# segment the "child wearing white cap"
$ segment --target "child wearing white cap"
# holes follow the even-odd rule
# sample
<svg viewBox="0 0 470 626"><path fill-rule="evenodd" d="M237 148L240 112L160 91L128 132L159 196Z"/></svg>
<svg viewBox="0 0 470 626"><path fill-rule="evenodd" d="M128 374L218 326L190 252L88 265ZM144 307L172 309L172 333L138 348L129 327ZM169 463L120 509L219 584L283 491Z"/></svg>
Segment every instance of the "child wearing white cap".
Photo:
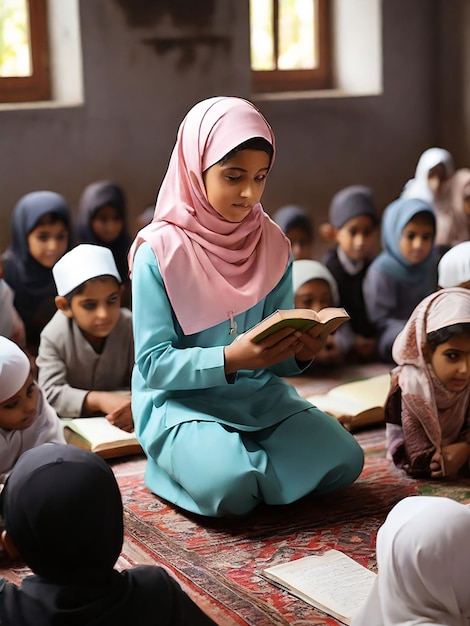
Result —
<svg viewBox="0 0 470 626"><path fill-rule="evenodd" d="M52 269L57 289L56 304L58 310L41 334L37 363L39 371L39 380L48 400L61 417L85 417L93 415L104 415L112 424L129 431L133 429L130 390L130 382L134 359L134 350L131 311L121 307L122 282L111 251L103 246L81 243L61 258Z"/></svg>
<svg viewBox="0 0 470 626"><path fill-rule="evenodd" d="M294 303L296 308L309 308L317 312L326 307L339 306L339 297L337 284L335 279L327 267L319 261L307 259L294 260L292 273L293 279ZM354 347L354 333L350 323L348 322L329 335L324 347L316 356L314 363L318 365L339 365L345 362L346 357Z"/></svg>
<svg viewBox="0 0 470 626"><path fill-rule="evenodd" d="M46 442L55 443L65 443L62 426L55 412L46 400L42 391L33 378L30 360L21 348L17 344L5 337L0 336L0 482L4 482L7 474L11 471L20 455L25 451Z"/></svg>

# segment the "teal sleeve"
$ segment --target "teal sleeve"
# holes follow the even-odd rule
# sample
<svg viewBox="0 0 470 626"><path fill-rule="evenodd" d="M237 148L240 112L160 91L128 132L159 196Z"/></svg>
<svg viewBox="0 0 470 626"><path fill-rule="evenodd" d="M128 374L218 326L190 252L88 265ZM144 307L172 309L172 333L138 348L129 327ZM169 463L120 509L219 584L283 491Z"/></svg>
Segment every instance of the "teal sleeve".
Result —
<svg viewBox="0 0 470 626"><path fill-rule="evenodd" d="M229 384L225 376L224 367L224 346L190 347L185 346L185 339L176 319L166 292L154 253L148 244L142 244L136 253L131 275L132 283L133 319L135 350L135 363L148 388L172 391L209 388Z"/></svg>

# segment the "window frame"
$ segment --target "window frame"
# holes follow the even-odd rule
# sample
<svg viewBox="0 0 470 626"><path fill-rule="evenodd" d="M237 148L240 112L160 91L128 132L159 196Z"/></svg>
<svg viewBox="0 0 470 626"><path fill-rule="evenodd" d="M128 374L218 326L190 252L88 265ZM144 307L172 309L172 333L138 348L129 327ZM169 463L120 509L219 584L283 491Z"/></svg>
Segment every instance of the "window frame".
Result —
<svg viewBox="0 0 470 626"><path fill-rule="evenodd" d="M332 88L332 77L332 14L330 0L318 0L318 18L319 64L317 68L304 70L251 70L252 91L256 93L298 91L303 91ZM278 38L278 0L272 0L273 6L274 53L277 60Z"/></svg>
<svg viewBox="0 0 470 626"><path fill-rule="evenodd" d="M28 102L44 100L49 100L51 96L51 86L49 62L49 43L47 13L47 0L27 0L29 16L30 43L32 71L31 76L13 77L0 77L0 103L23 102Z"/></svg>

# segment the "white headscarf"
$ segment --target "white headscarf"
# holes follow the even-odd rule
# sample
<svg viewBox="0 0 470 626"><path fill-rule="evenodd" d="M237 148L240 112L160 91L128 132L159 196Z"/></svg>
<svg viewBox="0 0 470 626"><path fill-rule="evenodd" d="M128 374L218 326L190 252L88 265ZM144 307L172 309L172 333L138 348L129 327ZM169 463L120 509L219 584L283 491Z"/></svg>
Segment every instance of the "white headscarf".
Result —
<svg viewBox="0 0 470 626"><path fill-rule="evenodd" d="M446 497L412 496L402 500L393 508L377 535L377 554L378 574L369 597L352 622L352 626L467 626L470 622L470 595L469 591L470 569L470 508Z"/></svg>
<svg viewBox="0 0 470 626"><path fill-rule="evenodd" d="M455 245L443 255L438 264L438 285L442 288L456 287L470 281L470 241L465 241Z"/></svg>
<svg viewBox="0 0 470 626"><path fill-rule="evenodd" d="M452 155L447 150L437 147L433 147L424 151L419 158L415 173L415 177L407 182L402 193L402 197L407 198L418 198L423 200L432 204L435 198L429 186L428 181L429 171L440 164L444 164L449 178L454 172L454 167Z"/></svg>
<svg viewBox="0 0 470 626"><path fill-rule="evenodd" d="M318 261L306 259L302 259L293 261L293 267L292 271L293 279L293 289L294 293L304 284L312 280L324 280L329 284L331 293L332 306L337 306L339 303L339 294L336 280L328 268L322 263Z"/></svg>

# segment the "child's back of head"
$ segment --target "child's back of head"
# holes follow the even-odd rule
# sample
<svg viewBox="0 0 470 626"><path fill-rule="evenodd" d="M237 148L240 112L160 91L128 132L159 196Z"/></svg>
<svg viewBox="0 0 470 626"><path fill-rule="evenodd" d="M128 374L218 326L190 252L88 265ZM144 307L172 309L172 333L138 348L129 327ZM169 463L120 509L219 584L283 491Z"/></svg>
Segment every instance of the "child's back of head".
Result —
<svg viewBox="0 0 470 626"><path fill-rule="evenodd" d="M188 626L213 626L213 622L195 605L172 578L160 567L142 566L119 573L114 567L120 553L124 536L122 499L113 471L99 456L71 445L44 444L26 452L20 457L0 497L0 509L5 525L3 543L9 554L21 557L36 575L25 579L20 587L0 580L0 615L4 626L39 626L79 624L93 624L97 626L136 626L158 622Z"/></svg>

